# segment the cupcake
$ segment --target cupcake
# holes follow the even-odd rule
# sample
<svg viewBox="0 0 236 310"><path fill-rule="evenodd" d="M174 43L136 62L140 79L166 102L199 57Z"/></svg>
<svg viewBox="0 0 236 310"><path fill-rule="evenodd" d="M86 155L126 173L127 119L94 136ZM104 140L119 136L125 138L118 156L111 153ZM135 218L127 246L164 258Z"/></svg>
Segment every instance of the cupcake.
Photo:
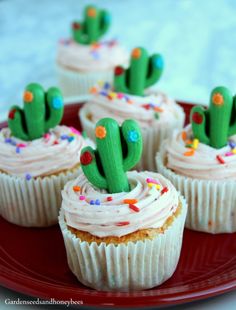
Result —
<svg viewBox="0 0 236 310"><path fill-rule="evenodd" d="M142 170L148 170L153 171L156 169L155 160L155 155L159 148L162 141L171 135L175 128L182 129L184 122L184 113L181 107L176 104L175 101L169 98L164 94L155 90L145 89L156 83L161 76L163 69L163 60L161 54L155 54L149 58L147 52L144 48L136 48L132 51L130 68L125 70L121 67L116 67L114 75L114 88L107 82L92 88L93 96L82 108L79 113L82 126L91 139L95 139L94 132L94 128L97 121L103 117L114 117L120 124L127 118L135 119L139 124L141 128L143 137L143 152L141 160L136 168Z"/></svg>
<svg viewBox="0 0 236 310"><path fill-rule="evenodd" d="M114 67L119 64L126 64L128 60L127 54L125 50L116 40L104 41L99 41L102 36L106 33L110 25L111 17L107 11L99 9L93 6L88 6L85 10L83 23L77 21L72 24L72 39L68 40L61 40L59 43L57 55L57 66L58 80L64 96L69 97L73 96L88 95L91 87L100 80L112 82Z"/></svg>
<svg viewBox="0 0 236 310"><path fill-rule="evenodd" d="M126 172L135 165L141 157L142 147L142 136L138 124L132 120L125 120L120 128L114 119L104 118L97 123L95 132L96 134L97 150L85 146L81 153L81 164L84 174L80 174L78 178L67 183L62 193L62 206L59 218L59 223L64 239L69 267L81 283L96 290L107 291L124 291L141 290L151 288L162 283L171 277L176 268L181 250L183 230L186 214L186 204L184 200L168 180L159 174L152 172Z"/></svg>
<svg viewBox="0 0 236 310"><path fill-rule="evenodd" d="M236 232L236 127L236 103L230 91L224 87L217 87L212 91L211 96L210 105L208 109L198 106L194 107L191 112L191 125L189 125L182 131L176 132L172 139L165 141L161 150L156 159L157 163L158 171L168 178L185 197L188 203L189 207L187 216L186 225L190 229L212 233L227 233Z"/></svg>
<svg viewBox="0 0 236 310"><path fill-rule="evenodd" d="M8 128L3 128L0 132L0 213L7 221L23 226L36 226L41 227L51 225L57 223L58 213L61 203L61 191L67 181L78 176L80 164L80 151L87 143L75 128L63 126L59 126L63 113L63 98L59 89L52 87L46 93L41 86L37 84L29 84L26 88L24 95L24 109L14 106L11 108L8 119Z"/></svg>

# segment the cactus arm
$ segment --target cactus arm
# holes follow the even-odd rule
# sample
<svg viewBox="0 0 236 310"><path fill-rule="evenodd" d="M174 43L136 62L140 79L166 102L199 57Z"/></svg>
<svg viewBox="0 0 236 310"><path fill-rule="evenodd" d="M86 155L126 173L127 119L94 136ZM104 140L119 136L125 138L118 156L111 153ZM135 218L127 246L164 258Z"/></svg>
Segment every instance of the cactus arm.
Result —
<svg viewBox="0 0 236 310"><path fill-rule="evenodd" d="M119 124L114 120L110 118L103 118L97 122L96 127L95 133L96 137L97 148L101 162L108 185L108 190L110 193L127 192L129 191L129 185L127 177L123 169L123 156L121 139L120 130Z"/></svg>
<svg viewBox="0 0 236 310"><path fill-rule="evenodd" d="M101 10L100 15L100 22L99 37L103 36L106 33L110 26L111 22L111 17L109 13L105 10Z"/></svg>
<svg viewBox="0 0 236 310"><path fill-rule="evenodd" d="M45 101L46 109L46 113L47 119L46 117L44 131L46 132L50 129L55 127L56 125L60 123L63 115L64 110L63 99L61 92L58 88L52 87L47 91Z"/></svg>
<svg viewBox="0 0 236 310"><path fill-rule="evenodd" d="M147 78L145 82L145 86L146 88L151 86L157 82L160 78L162 74L164 65L164 62L162 57L160 54L156 54L152 56L149 61L148 74Z"/></svg>
<svg viewBox="0 0 236 310"><path fill-rule="evenodd" d="M147 51L143 48L136 48L132 51L131 60L131 64L129 70L128 80L129 84L130 92L131 93L138 96L144 96L145 80L147 74L148 64L148 56Z"/></svg>
<svg viewBox="0 0 236 310"><path fill-rule="evenodd" d="M197 106L192 108L190 117L191 121L194 138L198 139L201 142L205 144L209 145L210 141L210 140L206 133L206 112L204 108L200 106Z"/></svg>
<svg viewBox="0 0 236 310"><path fill-rule="evenodd" d="M27 86L25 90L24 97L24 111L27 130L30 140L36 139L41 137L44 133L44 117L45 113L44 96L44 90L39 84L33 83Z"/></svg>
<svg viewBox="0 0 236 310"><path fill-rule="evenodd" d="M234 96L233 101L232 116L231 120L231 124L229 128L228 135L229 137L235 135L236 133L236 96Z"/></svg>
<svg viewBox="0 0 236 310"><path fill-rule="evenodd" d="M21 139L27 141L29 140L29 137L25 130L25 129L23 124L25 123L23 119L24 119L24 112L17 106L12 106L9 113L8 118L8 125L10 129L13 136L16 136Z"/></svg>
<svg viewBox="0 0 236 310"><path fill-rule="evenodd" d="M129 76L128 71L125 71L123 67L119 66L117 66L114 71L114 87L117 92L125 93L129 93L129 89L126 84L126 76Z"/></svg>
<svg viewBox="0 0 236 310"><path fill-rule="evenodd" d="M127 145L127 155L125 159L124 157L123 164L124 171L128 171L129 170L133 167L139 162L142 152L142 135L141 135L139 127L135 121L131 120L126 120L122 125L121 129L121 133Z"/></svg>
<svg viewBox="0 0 236 310"><path fill-rule="evenodd" d="M89 43L89 39L87 35L85 34L84 33L85 26L84 23L80 23L79 21L76 21L72 23L72 36L75 42L86 45L90 44Z"/></svg>
<svg viewBox="0 0 236 310"><path fill-rule="evenodd" d="M210 124L210 145L217 149L221 148L227 145L228 140L228 136L230 123L233 104L233 98L231 93L229 89L221 86L214 88L211 94L211 98L209 110Z"/></svg>
<svg viewBox="0 0 236 310"><path fill-rule="evenodd" d="M91 183L98 188L105 189L109 188L106 180L101 174L98 168L98 164L97 159L98 154L89 146L82 149L80 159L82 169L86 177L89 181Z"/></svg>

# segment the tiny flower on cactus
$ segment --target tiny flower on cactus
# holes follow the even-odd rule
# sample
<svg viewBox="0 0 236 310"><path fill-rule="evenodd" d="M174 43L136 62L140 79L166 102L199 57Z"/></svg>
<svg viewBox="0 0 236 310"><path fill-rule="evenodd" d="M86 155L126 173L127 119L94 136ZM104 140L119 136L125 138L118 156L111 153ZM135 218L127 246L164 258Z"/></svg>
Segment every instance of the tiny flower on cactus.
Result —
<svg viewBox="0 0 236 310"><path fill-rule="evenodd" d="M220 93L216 93L212 96L212 100L213 104L221 106L222 104L223 106L224 101L223 97Z"/></svg>
<svg viewBox="0 0 236 310"><path fill-rule="evenodd" d="M97 126L99 127L96 127L95 133L96 137L100 139L104 139L106 136L106 128L102 126Z"/></svg>
<svg viewBox="0 0 236 310"><path fill-rule="evenodd" d="M133 130L132 130L128 132L128 138L130 142L137 142L139 139L139 135L137 131Z"/></svg>
<svg viewBox="0 0 236 310"><path fill-rule="evenodd" d="M117 76L121 75L124 71L124 70L121 66L117 66L115 69L115 72L114 72L116 76Z"/></svg>
<svg viewBox="0 0 236 310"><path fill-rule="evenodd" d="M132 58L139 58L141 56L141 52L140 48L135 48L132 52Z"/></svg>
<svg viewBox="0 0 236 310"><path fill-rule="evenodd" d="M72 25L73 29L75 30L79 30L81 27L80 23L74 22Z"/></svg>
<svg viewBox="0 0 236 310"><path fill-rule="evenodd" d="M63 105L62 99L59 97L55 97L54 99L53 97L53 101L52 104L53 108L57 110L57 109L61 109Z"/></svg>
<svg viewBox="0 0 236 310"><path fill-rule="evenodd" d="M28 91L26 91L25 90L24 95L23 97L25 102L29 103L33 101L33 96L32 92Z"/></svg>
<svg viewBox="0 0 236 310"><path fill-rule="evenodd" d="M14 119L15 114L16 110L17 109L14 109L10 111L8 115L9 120L10 119Z"/></svg>
<svg viewBox="0 0 236 310"><path fill-rule="evenodd" d="M92 162L93 158L91 153L88 151L87 151L83 153L80 158L80 161L82 165L88 165Z"/></svg>
<svg viewBox="0 0 236 310"><path fill-rule="evenodd" d="M192 121L197 124L201 124L203 120L203 119L202 115L197 112L195 112L192 116Z"/></svg>
<svg viewBox="0 0 236 310"><path fill-rule="evenodd" d="M154 66L159 69L163 69L164 63L163 64L163 59L160 57L156 58L155 58L153 62L154 62Z"/></svg>
<svg viewBox="0 0 236 310"><path fill-rule="evenodd" d="M89 10L88 8L87 15L90 17L95 17L96 15L96 9L92 8L90 8Z"/></svg>

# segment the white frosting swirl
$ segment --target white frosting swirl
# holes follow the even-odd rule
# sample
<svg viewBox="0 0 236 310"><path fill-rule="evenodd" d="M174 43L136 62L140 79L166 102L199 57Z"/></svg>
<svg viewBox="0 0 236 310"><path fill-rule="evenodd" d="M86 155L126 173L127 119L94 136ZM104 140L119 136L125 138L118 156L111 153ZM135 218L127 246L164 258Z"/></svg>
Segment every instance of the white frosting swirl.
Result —
<svg viewBox="0 0 236 310"><path fill-rule="evenodd" d="M151 90L148 91L146 96L143 97L116 93L112 89L110 85L107 87L96 86L96 92L92 98L85 105L82 109L86 110L86 114L90 117L91 121L95 123L102 117L111 117L116 119L120 123L129 118L137 120L142 128L153 126L168 126L168 124L174 127L181 128L184 122L184 114L182 108L175 103L176 102L162 93Z"/></svg>
<svg viewBox="0 0 236 310"><path fill-rule="evenodd" d="M126 51L116 42L112 43L112 41L108 42L102 42L97 44L91 45L83 45L70 40L59 42L57 58L58 64L72 70L79 71L84 71L89 72L109 70L113 69L116 65L126 65L128 61L128 55Z"/></svg>
<svg viewBox="0 0 236 310"><path fill-rule="evenodd" d="M119 237L142 229L155 228L161 228L165 222L176 210L178 206L179 198L178 193L172 184L160 174L147 172L139 172L133 171L127 173L131 189L130 193L124 192L113 194L109 194L92 186L87 180L83 173L77 179L67 183L62 193L63 200L62 207L64 209L67 225L81 231L86 231L93 235L100 237L115 236ZM136 212L129 208L129 204L123 202L124 199L135 199L139 201L135 204L140 211ZM150 178L157 180L161 186L159 190L154 187L150 188L145 179ZM89 201L99 199L101 205L91 205ZM73 190L74 186L80 186L80 193ZM161 192L164 187L167 187L169 191ZM108 196L112 197L112 201L107 201ZM85 197L85 200L80 200L81 195Z"/></svg>
<svg viewBox="0 0 236 310"><path fill-rule="evenodd" d="M9 174L25 177L27 174L33 177L49 175L59 171L72 168L80 163L80 155L81 149L92 142L88 140L84 140L82 136L73 129L65 126L56 126L55 128L50 130L44 137L31 141L24 141L11 136L11 132L9 128L3 128L0 132L0 170Z"/></svg>
<svg viewBox="0 0 236 310"><path fill-rule="evenodd" d="M182 175L193 178L202 179L207 179L220 180L229 179L236 180L236 155L232 151L232 147L228 145L220 149L216 149L202 143L199 143L192 156L183 155L187 152L192 151L185 146L187 140L193 141L193 136L192 132L191 125L188 125L184 130L186 133L186 139L183 139L182 132L175 132L175 133L171 141L168 141L165 146L167 157L167 167L179 174ZM232 142L236 143L236 135L229 138ZM224 163L219 162L223 160Z"/></svg>

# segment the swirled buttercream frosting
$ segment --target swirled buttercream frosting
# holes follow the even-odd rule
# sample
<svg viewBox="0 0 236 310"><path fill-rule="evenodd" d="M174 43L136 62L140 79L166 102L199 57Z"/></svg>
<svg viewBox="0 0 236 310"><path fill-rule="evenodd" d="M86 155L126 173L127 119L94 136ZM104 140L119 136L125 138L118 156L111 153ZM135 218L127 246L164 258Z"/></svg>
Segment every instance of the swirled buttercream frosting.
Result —
<svg viewBox="0 0 236 310"><path fill-rule="evenodd" d="M100 42L95 44L89 45L83 45L75 42L71 40L63 40L59 42L57 58L57 63L62 66L69 69L76 71L82 71L89 72L109 70L120 64L126 64L128 61L128 56L125 50L115 41Z"/></svg>
<svg viewBox="0 0 236 310"><path fill-rule="evenodd" d="M75 167L76 165L80 163L80 153L82 148L87 145L87 142L75 128L71 127L61 126L57 126L51 130L41 138L31 141L24 141L12 136L9 128L3 128L0 132L0 171L13 175L24 177L34 177L50 175L54 173Z"/></svg>
<svg viewBox="0 0 236 310"><path fill-rule="evenodd" d="M176 104L175 101L169 98L164 93L149 90L144 97L118 93L113 90L110 84L104 82L104 84L96 86L91 90L94 94L90 100L86 103L84 107L92 122L96 123L101 117L111 117L116 119L120 123L129 118L134 119L139 122L140 126L143 128L151 126L166 126L176 124L176 127L182 127L184 120L184 114L181 107Z"/></svg>
<svg viewBox="0 0 236 310"><path fill-rule="evenodd" d="M236 135L231 137L225 147L218 149L216 149L208 145L203 144L193 137L191 125L188 125L183 131L175 133L172 139L166 143L165 147L167 159L167 167L177 173L188 177L200 179L219 180L229 179L236 180Z"/></svg>
<svg viewBox="0 0 236 310"><path fill-rule="evenodd" d="M128 178L131 188L130 192L125 192L110 194L105 191L96 188L88 182L84 174L80 174L77 179L67 183L62 193L63 200L62 205L64 212L67 225L81 231L87 232L98 237L116 236L120 237L139 230L145 229L162 227L168 218L173 215L177 208L179 203L179 195L172 183L159 174L156 173L131 171L127 173Z"/></svg>

